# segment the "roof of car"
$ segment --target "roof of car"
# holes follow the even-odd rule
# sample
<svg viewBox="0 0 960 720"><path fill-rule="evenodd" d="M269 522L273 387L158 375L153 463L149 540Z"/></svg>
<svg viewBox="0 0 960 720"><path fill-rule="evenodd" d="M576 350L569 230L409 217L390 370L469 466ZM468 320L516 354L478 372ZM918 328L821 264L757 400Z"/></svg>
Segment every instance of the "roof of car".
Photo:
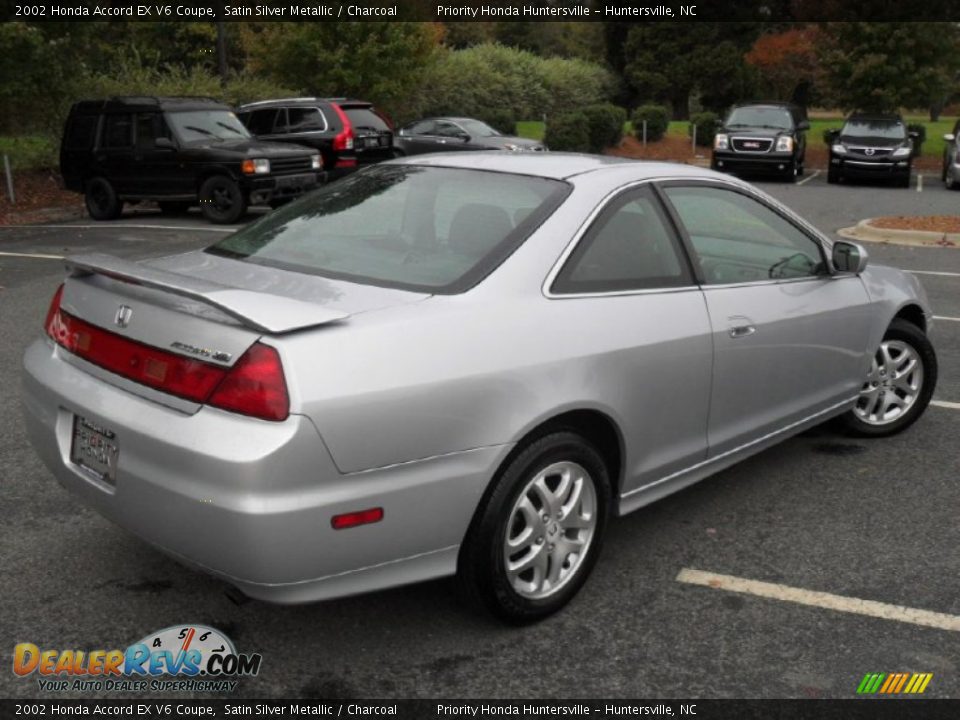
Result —
<svg viewBox="0 0 960 720"><path fill-rule="evenodd" d="M711 177L716 174L711 171L691 165L671 163L643 161L610 156L554 152L513 153L498 151L484 152L456 153L441 153L418 155L388 162L437 167L460 168L529 175L560 180L590 172L611 168L623 168L632 164L637 170L637 179L679 175Z"/></svg>
<svg viewBox="0 0 960 720"><path fill-rule="evenodd" d="M178 96L117 96L104 99L80 101L74 105L76 110L82 112L151 110L176 111L211 109L230 110L229 106L210 97Z"/></svg>
<svg viewBox="0 0 960 720"><path fill-rule="evenodd" d="M734 108L753 107L774 107L802 111L801 107L793 103L782 101L755 101L753 102L746 102L738 103L733 106Z"/></svg>
<svg viewBox="0 0 960 720"><path fill-rule="evenodd" d="M291 105L308 105L319 102L324 102L329 103L334 102L343 105L369 106L373 104L366 101L352 98L342 97L296 97L292 98L286 98L270 99L242 104L238 109L242 111L250 110L258 108L264 108L279 107Z"/></svg>

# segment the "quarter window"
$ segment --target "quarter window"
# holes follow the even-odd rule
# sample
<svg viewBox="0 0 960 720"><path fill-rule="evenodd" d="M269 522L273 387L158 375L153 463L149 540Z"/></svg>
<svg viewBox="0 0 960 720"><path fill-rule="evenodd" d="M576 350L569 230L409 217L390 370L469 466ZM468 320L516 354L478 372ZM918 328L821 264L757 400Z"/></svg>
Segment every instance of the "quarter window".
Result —
<svg viewBox="0 0 960 720"><path fill-rule="evenodd" d="M655 200L647 188L626 193L607 207L584 236L565 264L553 286L553 291L559 293L603 292L674 287L692 285L692 278Z"/></svg>
<svg viewBox="0 0 960 720"><path fill-rule="evenodd" d="M819 276L826 272L822 249L816 241L783 217L762 203L742 193L727 189L703 186L679 187L665 187L665 192L687 232L703 273L706 284L711 285Z"/></svg>

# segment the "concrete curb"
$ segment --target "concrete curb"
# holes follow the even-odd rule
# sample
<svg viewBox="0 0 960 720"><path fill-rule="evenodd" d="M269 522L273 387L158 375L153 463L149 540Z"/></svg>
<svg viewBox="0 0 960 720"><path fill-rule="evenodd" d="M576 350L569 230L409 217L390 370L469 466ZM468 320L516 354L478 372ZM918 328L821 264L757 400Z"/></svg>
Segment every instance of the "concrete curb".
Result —
<svg viewBox="0 0 960 720"><path fill-rule="evenodd" d="M937 247L960 248L960 233L945 233L926 231L889 229L875 227L871 224L874 219L869 218L859 222L856 226L839 229L836 234L849 240L918 247Z"/></svg>

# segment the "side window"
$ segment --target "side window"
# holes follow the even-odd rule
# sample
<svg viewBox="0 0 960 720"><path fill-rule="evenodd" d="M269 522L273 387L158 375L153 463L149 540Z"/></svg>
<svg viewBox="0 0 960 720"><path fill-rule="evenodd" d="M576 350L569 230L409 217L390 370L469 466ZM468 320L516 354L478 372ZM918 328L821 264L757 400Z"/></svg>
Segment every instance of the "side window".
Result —
<svg viewBox="0 0 960 720"><path fill-rule="evenodd" d="M256 110L250 113L246 121L247 127L251 134L256 135L267 135L274 132L274 123L278 113L277 108Z"/></svg>
<svg viewBox="0 0 960 720"><path fill-rule="evenodd" d="M432 120L427 120L416 123L408 128L408 133L412 135L430 135L434 133L436 123Z"/></svg>
<svg viewBox="0 0 960 720"><path fill-rule="evenodd" d="M554 282L552 290L557 293L604 292L679 287L694 284L677 243L672 236L665 219L649 188L627 192L605 209L581 239Z"/></svg>
<svg viewBox="0 0 960 720"><path fill-rule="evenodd" d="M287 109L287 132L303 132L322 131L326 129L326 123L323 115L317 108L309 107L292 107Z"/></svg>
<svg viewBox="0 0 960 720"><path fill-rule="evenodd" d="M822 249L816 241L766 205L742 193L727 189L701 186L669 186L664 189L689 236L704 275L706 284L725 284L775 279L787 279L818 276L826 272Z"/></svg>
<svg viewBox="0 0 960 720"><path fill-rule="evenodd" d="M442 137L458 137L463 135L463 131L455 124L448 122L441 122L436 122L436 125L432 134Z"/></svg>
<svg viewBox="0 0 960 720"><path fill-rule="evenodd" d="M112 114L105 117L102 146L106 148L127 148L132 146L133 140L133 127L131 115L126 113L122 114Z"/></svg>
<svg viewBox="0 0 960 720"><path fill-rule="evenodd" d="M162 115L158 113L141 113L136 116L136 147L143 150L155 148L156 139L162 137L170 138L171 134L167 127Z"/></svg>

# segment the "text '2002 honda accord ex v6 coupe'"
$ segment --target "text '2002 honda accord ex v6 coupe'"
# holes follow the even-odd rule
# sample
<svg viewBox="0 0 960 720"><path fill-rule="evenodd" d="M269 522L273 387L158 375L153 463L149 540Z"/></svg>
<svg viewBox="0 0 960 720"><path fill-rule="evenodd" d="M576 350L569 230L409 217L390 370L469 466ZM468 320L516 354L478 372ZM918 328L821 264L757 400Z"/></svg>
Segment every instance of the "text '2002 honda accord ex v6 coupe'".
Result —
<svg viewBox="0 0 960 720"><path fill-rule="evenodd" d="M557 610L575 594L595 564L609 517L630 512L834 415L855 433L879 437L905 428L925 410L936 380L936 356L925 334L930 313L924 292L912 275L868 263L859 245L825 240L813 227L746 183L705 169L575 155L478 153L425 156L375 165L290 204L203 250L134 263L103 255L73 256L48 313L45 337L27 348L24 401L33 444L59 481L100 512L168 553L228 580L252 597L284 602L310 601L453 574L469 596L511 622L534 620Z"/></svg>

